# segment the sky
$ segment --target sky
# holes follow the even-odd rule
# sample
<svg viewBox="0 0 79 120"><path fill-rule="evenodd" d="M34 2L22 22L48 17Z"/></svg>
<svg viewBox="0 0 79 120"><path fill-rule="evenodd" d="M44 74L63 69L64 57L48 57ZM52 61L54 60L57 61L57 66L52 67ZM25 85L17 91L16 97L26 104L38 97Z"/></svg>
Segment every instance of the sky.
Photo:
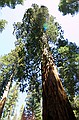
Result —
<svg viewBox="0 0 79 120"><path fill-rule="evenodd" d="M39 5L44 5L48 7L49 11L49 13L55 17L56 17L56 19L61 26L64 31L64 35L66 39L67 38L69 41L74 42L78 45L79 45L79 13L74 15L74 16L69 15L63 16L62 13L61 14L58 10L58 5L60 0L25 0L24 4L22 5L17 5L15 9L11 9L8 7L7 7L0 9L0 19L4 19L8 21L8 23L5 28L5 30L1 33L0 34L0 56L8 53L13 49L15 48L14 41L15 43L16 39L14 35L12 34L13 32L13 23L16 22L21 22L24 14L26 10L30 7L31 7L32 4L35 3Z"/></svg>

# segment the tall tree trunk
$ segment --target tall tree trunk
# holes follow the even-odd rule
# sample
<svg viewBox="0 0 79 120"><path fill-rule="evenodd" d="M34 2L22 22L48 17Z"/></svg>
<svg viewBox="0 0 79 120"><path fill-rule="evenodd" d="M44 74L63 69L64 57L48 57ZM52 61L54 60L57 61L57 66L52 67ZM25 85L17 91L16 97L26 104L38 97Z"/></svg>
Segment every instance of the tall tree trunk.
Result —
<svg viewBox="0 0 79 120"><path fill-rule="evenodd" d="M6 99L8 95L11 83L13 78L13 73L10 77L10 79L3 94L3 96L0 102L0 118L1 118L3 110L6 100Z"/></svg>
<svg viewBox="0 0 79 120"><path fill-rule="evenodd" d="M43 93L43 120L76 120L76 119L74 115L73 111L67 97L61 82L60 78L59 78L57 70L53 60L53 58L51 54L51 53L48 52L48 47L44 46L43 52L42 65L42 79L43 83L42 81ZM45 41L46 43L46 40Z"/></svg>

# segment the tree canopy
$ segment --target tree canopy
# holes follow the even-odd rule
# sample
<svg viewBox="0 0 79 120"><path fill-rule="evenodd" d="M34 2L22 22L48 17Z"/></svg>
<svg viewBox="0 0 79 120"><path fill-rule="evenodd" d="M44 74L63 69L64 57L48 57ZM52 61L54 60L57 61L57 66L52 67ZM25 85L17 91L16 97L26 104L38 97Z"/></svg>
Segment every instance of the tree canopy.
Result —
<svg viewBox="0 0 79 120"><path fill-rule="evenodd" d="M74 14L79 12L79 0L60 0L59 7L59 11L63 13L63 15L69 14L70 12L71 15L75 15Z"/></svg>
<svg viewBox="0 0 79 120"><path fill-rule="evenodd" d="M33 4L32 7L34 8L29 8L25 13L23 18L22 23L20 23L14 24L14 27L17 40L15 44L20 47L20 51L18 53L20 58L20 62L22 69L17 69L19 70L18 73L22 74L23 72L23 76L25 79L25 77L32 81L33 77L37 77L33 80L36 80L38 87L40 84L40 80L38 80L38 78L40 79L40 72L39 72L41 68L40 67L41 60L42 58L42 54L43 44L41 40L42 40L42 39L41 35L42 36L44 32L44 30L43 26L46 21L48 25L48 30L46 31L47 35L48 33L49 41L52 40L54 42L55 42L58 35L58 31L57 27L60 25L58 23L54 22L54 17L52 16L51 15L49 19L48 9L44 6L40 6L42 7L40 9L38 5ZM51 30L52 32L52 33L50 32Z"/></svg>
<svg viewBox="0 0 79 120"><path fill-rule="evenodd" d="M22 4L24 0L0 0L0 7L3 7L7 6L13 9L13 7L14 9L17 4Z"/></svg>

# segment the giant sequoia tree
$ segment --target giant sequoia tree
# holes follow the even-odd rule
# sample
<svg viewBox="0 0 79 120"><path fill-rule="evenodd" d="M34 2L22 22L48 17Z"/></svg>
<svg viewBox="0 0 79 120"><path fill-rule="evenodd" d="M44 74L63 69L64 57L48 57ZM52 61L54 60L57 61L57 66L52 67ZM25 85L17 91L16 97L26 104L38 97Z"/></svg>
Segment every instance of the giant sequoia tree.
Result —
<svg viewBox="0 0 79 120"><path fill-rule="evenodd" d="M48 10L45 6L41 6L40 9L37 4L36 6L35 3L33 6L26 11L22 20L22 23L18 23L14 25L15 32L17 40L16 45L17 46L19 46L20 50L19 49L18 54L20 58L19 65L20 63L20 69L17 65L18 72L17 76L21 82L21 90L24 91L27 84L27 79L29 84L34 81L37 83L35 85L30 87L30 90L33 86L35 90L36 88L37 96L37 97L40 102L40 96L38 96L42 94L40 92L40 88L41 82L42 82L42 86L43 92L42 91L43 103L43 120L71 120L71 119L75 120L75 118L71 107L65 92L64 90L55 65L54 62L50 49L49 44L49 42L54 42L57 40L59 33L59 27L58 23L54 22L54 17L50 16L48 12ZM42 79L42 81L39 79L43 78ZM35 79L32 78L35 77Z"/></svg>

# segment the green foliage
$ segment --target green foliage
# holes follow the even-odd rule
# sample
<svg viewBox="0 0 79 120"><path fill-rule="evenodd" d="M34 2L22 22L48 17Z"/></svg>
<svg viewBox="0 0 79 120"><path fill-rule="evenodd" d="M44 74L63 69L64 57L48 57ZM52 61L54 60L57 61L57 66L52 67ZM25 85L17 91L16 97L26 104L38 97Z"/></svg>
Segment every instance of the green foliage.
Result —
<svg viewBox="0 0 79 120"><path fill-rule="evenodd" d="M13 7L14 9L17 4L22 4L24 0L0 0L0 7L3 7L7 6L13 9Z"/></svg>
<svg viewBox="0 0 79 120"><path fill-rule="evenodd" d="M12 88L11 86L11 88L8 95L5 106L3 111L3 115L1 119L1 120L5 120L6 119L11 120L11 118L14 114L14 112L16 104L18 97L18 85L15 84Z"/></svg>
<svg viewBox="0 0 79 120"><path fill-rule="evenodd" d="M0 0L0 8L7 6L13 9L14 9L17 4L23 4L24 0ZM0 19L0 32L2 32L5 28L6 23L7 25L7 21L2 19L1 21Z"/></svg>
<svg viewBox="0 0 79 120"><path fill-rule="evenodd" d="M48 24L48 28L46 32L46 33L49 38L49 40L53 41L51 42L56 42L57 40L58 35L59 37L59 28L58 30L59 25L56 21L55 23L55 18L52 16L51 15L47 23Z"/></svg>
<svg viewBox="0 0 79 120"><path fill-rule="evenodd" d="M79 1L77 0L60 0L59 7L59 11L64 13L62 14L65 15L70 13L72 15L79 12Z"/></svg>
<svg viewBox="0 0 79 120"><path fill-rule="evenodd" d="M25 107L27 118L28 116L33 117L37 120L41 120L42 118L42 108L41 104L42 92L41 84L41 80L38 80L40 79L36 77L38 77L35 73L32 77L30 83L29 81L28 91L26 99L26 107Z"/></svg>
<svg viewBox="0 0 79 120"><path fill-rule="evenodd" d="M56 48L53 48L53 57L54 55L55 64L57 65L59 73L61 79L66 92L70 101L72 105L72 107L75 112L76 117L79 118L79 110L76 104L76 100L79 100L77 99L76 99L79 93L79 74L78 76L79 70L79 48L75 43L69 42L67 41L69 40L64 40L63 37L62 31L61 33L60 37L61 36L58 40L55 45L58 45L54 47Z"/></svg>
<svg viewBox="0 0 79 120"><path fill-rule="evenodd" d="M59 24L58 23L54 21L54 17L49 15L48 10L45 6L43 6L39 7L38 5L34 4L33 4L31 8L28 9L25 13L21 23L14 24L14 32L16 36L17 40L15 44L19 47L18 55L19 57L19 66L17 67L18 71L17 77L21 83L20 86L21 91L27 90L27 83L29 84L28 87L28 89L30 96L27 101L29 102L25 104L28 110L30 109L30 112L31 114L32 112L37 119L38 120L42 119L38 117L40 117L40 102L39 104L41 97L42 88L41 71L41 67L42 55L44 44L46 44L44 40L42 39L44 32L49 41L55 42L59 33L58 26L59 28ZM47 23L48 27L48 28L45 32L43 27L44 23Z"/></svg>
<svg viewBox="0 0 79 120"><path fill-rule="evenodd" d="M11 69L12 72L12 66L11 66L9 61L7 60L7 56L4 56L0 58L1 69L0 74L0 79L1 77L0 82L0 98L2 94L3 95L4 90L10 78L11 74L9 73Z"/></svg>
<svg viewBox="0 0 79 120"><path fill-rule="evenodd" d="M75 115L77 119L78 120L79 120L79 95L78 95L74 97L74 102L72 106L74 106L74 109L73 107Z"/></svg>
<svg viewBox="0 0 79 120"><path fill-rule="evenodd" d="M0 58L0 79L1 77L0 82L0 100L2 96L7 84L10 80L11 75L13 74L14 75L15 74L16 75L17 69L15 71L16 65L17 64L18 66L17 62L18 58L17 60L17 54L16 50L13 50L12 52L7 55L5 55L1 57ZM13 75L13 79L16 77L15 75L14 77ZM16 47L16 49L17 49L17 48Z"/></svg>
<svg viewBox="0 0 79 120"><path fill-rule="evenodd" d="M28 86L28 93L29 95L27 99L26 106L27 111L31 111L27 114L33 115L31 114L33 113L37 120L39 120L42 118L39 118L41 114L40 102L42 90L41 66L42 56L44 45L49 46L49 41L52 45L52 43L55 43L55 48L53 48L53 52L56 63L57 66L64 86L71 102L73 101L75 95L79 93L79 88L78 84L79 78L78 72L79 74L79 49L76 45L72 43L68 43L67 39L65 42L64 37L63 37L61 28L57 22L55 22L55 18L54 17L49 15L48 10L45 6L43 6L39 7L38 5L34 4L33 4L31 8L30 8L26 11L22 20L22 23L18 22L17 24L14 24L14 33L16 36L17 40L15 43L16 47L14 51L13 51L9 54L0 58L0 65L1 69L0 74L0 90L2 95L3 93L3 92L7 83L8 83L10 76L13 72L14 70L14 75L13 80L16 80L20 82L20 89L23 93L26 89L27 92L27 84ZM42 39L44 34L47 37L48 43ZM44 24L46 23L48 27L46 31L44 31Z"/></svg>
<svg viewBox="0 0 79 120"><path fill-rule="evenodd" d="M77 44L69 42L66 40L60 40L59 38L57 45L57 51L55 50L56 52L54 56L55 56L56 63L58 67L61 78L64 86L68 95L70 100L73 101L74 96L79 93L79 84L78 86L79 81L78 83L79 79L78 73L79 71L79 58L78 60L79 56L79 47L75 45Z"/></svg>
<svg viewBox="0 0 79 120"><path fill-rule="evenodd" d="M55 42L57 37L59 33L58 26L59 28L59 24L58 23L54 21L54 17L49 15L48 10L45 6L43 6L39 7L38 5L34 4L33 4L31 8L28 9L25 13L21 23L14 24L14 32L16 36L17 40L15 44L15 45L19 47L18 55L19 57L19 65L17 67L17 75L16 75L19 80L21 84L20 85L20 89L23 93L26 89L27 92L27 82L29 85L29 89L31 93L34 89L36 93L35 94L39 103L41 96L42 83L41 76L41 66L42 54L44 45L44 41L42 41L43 34L45 33L48 38L48 42L49 41ZM44 31L43 25L45 24L43 23L47 23L48 24L48 28L47 31ZM35 99L34 97L33 99Z"/></svg>
<svg viewBox="0 0 79 120"><path fill-rule="evenodd" d="M28 94L26 100L26 108L25 106L26 111L26 115L28 118L28 116L36 118L34 119L37 120L41 120L42 118L41 119L42 115L42 112L41 114L42 108L40 107L41 105L41 101L38 101L37 96L37 94L34 89L32 92L28 92Z"/></svg>
<svg viewBox="0 0 79 120"><path fill-rule="evenodd" d="M58 68L63 84L66 91L68 95L70 100L73 101L74 96L79 92L78 89L78 79L79 81L78 75L79 67L78 69L79 61L78 63L79 57L78 48L75 44L71 43L68 43L68 41L63 39L65 38L63 36L63 31L61 30L61 26L56 22L55 21L54 17L49 15L48 10L45 6L41 6L39 9L39 6L34 4L33 6L26 11L22 20L22 23L20 23L14 24L14 32L16 36L17 39L16 44L19 48L18 54L19 58L19 66L21 65L20 70L18 66L18 73L21 73L17 75L17 77L21 79L18 80L21 81L21 90L24 91L28 82L29 86L28 88L31 95L32 96L28 99L29 103L29 104L27 103L29 107L33 105L32 102L35 104L35 100L40 101L42 88L41 71L41 67L40 67L42 59L42 56L44 45L49 46L49 41L52 45L53 42L56 45L53 51L54 57L56 61L56 63L59 68ZM46 43L45 39L42 39L44 34L47 37L48 43ZM44 31L44 24L46 23L48 28L46 29L48 30ZM21 74L21 78L19 75ZM34 94L33 92L34 90ZM31 109L30 107L29 109ZM51 49L52 51L52 48Z"/></svg>
<svg viewBox="0 0 79 120"><path fill-rule="evenodd" d="M4 30L5 26L7 23L7 21L2 19L1 21L0 19L0 32L2 32Z"/></svg>

